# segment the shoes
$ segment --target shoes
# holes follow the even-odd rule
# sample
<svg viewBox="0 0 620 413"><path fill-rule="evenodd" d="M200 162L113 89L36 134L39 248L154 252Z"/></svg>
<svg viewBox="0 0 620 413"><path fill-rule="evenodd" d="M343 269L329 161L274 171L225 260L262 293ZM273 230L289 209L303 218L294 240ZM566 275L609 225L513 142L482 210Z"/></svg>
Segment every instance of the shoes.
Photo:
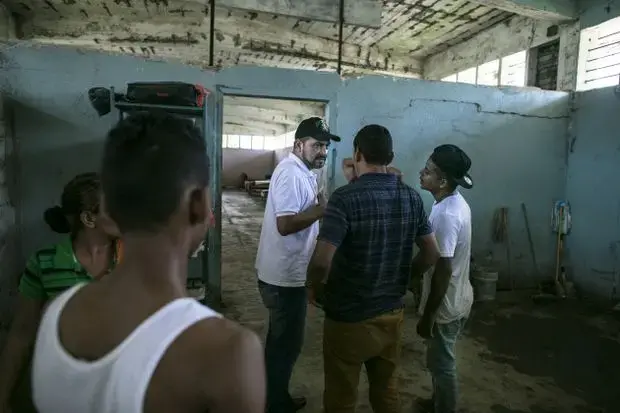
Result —
<svg viewBox="0 0 620 413"><path fill-rule="evenodd" d="M413 412L416 413L434 413L434 400L432 399L418 399L414 402L413 407Z"/></svg>

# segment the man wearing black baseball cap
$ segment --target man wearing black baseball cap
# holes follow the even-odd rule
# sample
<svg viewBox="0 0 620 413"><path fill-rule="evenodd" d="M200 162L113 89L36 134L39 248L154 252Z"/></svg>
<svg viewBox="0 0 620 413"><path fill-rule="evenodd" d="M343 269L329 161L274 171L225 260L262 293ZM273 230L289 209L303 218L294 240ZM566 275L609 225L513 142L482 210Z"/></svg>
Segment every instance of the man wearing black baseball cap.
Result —
<svg viewBox="0 0 620 413"><path fill-rule="evenodd" d="M315 116L302 121L296 130L293 151L276 166L271 178L255 266L258 277L259 290L265 305L269 311L269 324L265 347L265 356L267 379L267 413L292 413L306 405L305 397L291 398L288 388L294 365L302 348L306 317L307 301L305 285L307 268L319 230L318 220L323 216L325 205L323 197L319 196L317 177L311 170L323 168L327 157L327 150L331 141L340 141L339 137L331 133L324 120Z"/></svg>
<svg viewBox="0 0 620 413"><path fill-rule="evenodd" d="M327 153L327 149L331 141L340 142L340 137L330 133L328 126L322 118L316 117L312 117L304 120L299 124L295 134L295 140L293 149L293 153L297 155L310 169L321 169L325 164Z"/></svg>
<svg viewBox="0 0 620 413"><path fill-rule="evenodd" d="M359 130L353 141L353 168L356 178L333 192L327 205L314 253L308 269L307 284L310 302L322 307L325 312L323 339L325 385L323 403L325 413L354 412L357 402L359 377L363 364L367 370L371 406L375 412L401 412L398 380L403 322L403 301L410 279L414 243L419 246L421 259L432 266L440 255L419 193L404 183L388 167L394 157L392 137L388 129L380 125L368 125Z"/></svg>
<svg viewBox="0 0 620 413"><path fill-rule="evenodd" d="M419 403L426 412L441 413L456 413L458 399L455 357L455 344L473 305L473 291L469 279L469 272L471 252L471 211L469 205L457 189L459 186L468 189L473 188L473 182L468 173L471 166L471 160L464 151L455 145L446 144L436 147L424 167L420 172L420 183L422 188L430 192L435 199L429 219L439 247L440 257L433 271L427 266L415 266L412 272L414 280L423 276L422 294L419 308L421 315L417 328L418 334L427 339L427 363L433 379L433 398Z"/></svg>

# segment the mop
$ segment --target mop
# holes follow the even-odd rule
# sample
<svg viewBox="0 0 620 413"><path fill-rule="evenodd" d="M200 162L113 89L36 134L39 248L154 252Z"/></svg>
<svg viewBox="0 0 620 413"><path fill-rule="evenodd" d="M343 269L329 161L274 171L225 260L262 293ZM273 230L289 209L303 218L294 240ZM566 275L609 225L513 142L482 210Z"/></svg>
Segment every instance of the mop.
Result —
<svg viewBox="0 0 620 413"><path fill-rule="evenodd" d="M540 286L540 292L532 297L535 302L540 303L557 300L559 298L565 298L567 295L567 285L564 267L562 265L562 253L564 236L570 232L571 226L571 222L570 205L565 201L556 201L553 206L551 213L551 231L557 234L557 245L556 254L555 273L553 279L548 282L542 282Z"/></svg>
<svg viewBox="0 0 620 413"><path fill-rule="evenodd" d="M551 221L552 231L557 233L557 240L556 261L554 282L555 286L556 294L561 297L566 297L567 293L566 288L567 287L566 282L565 270L562 264L562 260L564 241L564 237L570 232L571 226L571 219L570 206L568 202L561 200L555 202L551 214Z"/></svg>

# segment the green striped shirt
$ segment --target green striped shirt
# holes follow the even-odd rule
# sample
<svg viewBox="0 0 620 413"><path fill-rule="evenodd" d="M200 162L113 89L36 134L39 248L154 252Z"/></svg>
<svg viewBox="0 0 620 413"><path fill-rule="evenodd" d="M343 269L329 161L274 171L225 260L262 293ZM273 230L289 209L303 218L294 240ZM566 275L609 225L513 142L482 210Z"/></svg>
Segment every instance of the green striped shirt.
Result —
<svg viewBox="0 0 620 413"><path fill-rule="evenodd" d="M20 293L29 298L44 300L49 300L68 289L79 283L90 282L93 278L78 261L74 254L71 239L68 235L64 240L52 247L39 250L28 259L25 269L20 281L19 289ZM118 261L115 256L110 271Z"/></svg>

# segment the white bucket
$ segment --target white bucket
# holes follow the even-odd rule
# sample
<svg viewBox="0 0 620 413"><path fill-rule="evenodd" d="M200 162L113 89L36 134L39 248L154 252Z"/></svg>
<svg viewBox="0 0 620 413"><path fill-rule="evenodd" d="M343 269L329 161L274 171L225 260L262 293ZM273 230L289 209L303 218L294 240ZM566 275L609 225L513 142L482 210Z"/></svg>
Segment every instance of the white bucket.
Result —
<svg viewBox="0 0 620 413"><path fill-rule="evenodd" d="M489 270L480 269L480 270L472 272L471 276L471 280L474 292L475 301L479 302L486 301L493 301L496 297L496 286L498 278L498 272Z"/></svg>

